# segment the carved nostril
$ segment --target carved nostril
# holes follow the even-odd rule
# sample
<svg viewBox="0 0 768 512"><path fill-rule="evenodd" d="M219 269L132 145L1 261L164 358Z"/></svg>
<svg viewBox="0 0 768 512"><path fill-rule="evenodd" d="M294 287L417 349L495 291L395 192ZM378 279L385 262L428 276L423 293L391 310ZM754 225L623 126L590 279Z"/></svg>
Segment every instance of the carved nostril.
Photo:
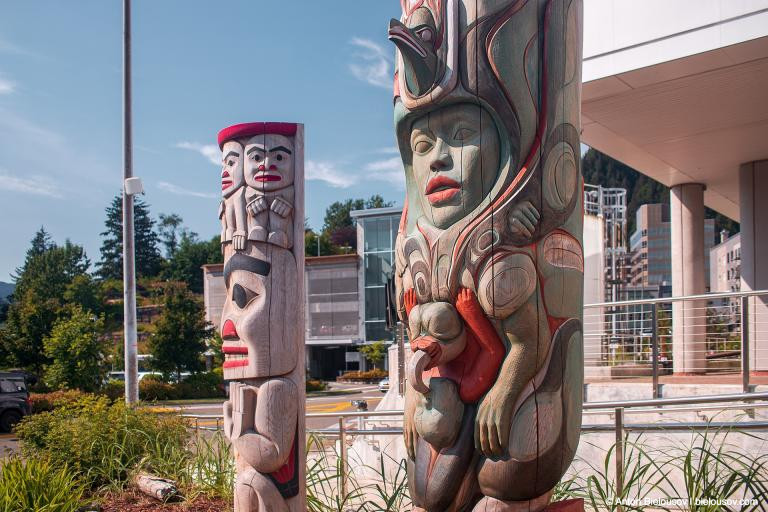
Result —
<svg viewBox="0 0 768 512"><path fill-rule="evenodd" d="M434 172L438 172L450 168L452 165L452 160L451 156L447 153L443 153L436 158L430 165L430 169Z"/></svg>

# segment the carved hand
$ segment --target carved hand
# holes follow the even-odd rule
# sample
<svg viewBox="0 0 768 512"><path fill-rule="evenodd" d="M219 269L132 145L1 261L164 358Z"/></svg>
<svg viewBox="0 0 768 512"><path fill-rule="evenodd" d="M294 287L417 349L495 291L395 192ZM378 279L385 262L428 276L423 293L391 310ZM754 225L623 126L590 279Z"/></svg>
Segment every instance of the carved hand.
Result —
<svg viewBox="0 0 768 512"><path fill-rule="evenodd" d="M481 402L477 414L475 426L475 448L486 457L502 456L507 450L508 446L512 411L514 404L508 393L493 387L486 395Z"/></svg>
<svg viewBox="0 0 768 512"><path fill-rule="evenodd" d="M532 238L540 219L540 214L530 201L524 201L513 208L509 216L509 228L513 235L528 239Z"/></svg>
<svg viewBox="0 0 768 512"><path fill-rule="evenodd" d="M403 425L404 441L408 455L411 460L415 460L415 448L418 435L415 426L414 416L417 403L417 398L415 395L415 391L408 385L406 389L404 418Z"/></svg>
<svg viewBox="0 0 768 512"><path fill-rule="evenodd" d="M275 198L270 207L271 210L283 218L287 218L291 214L293 207L289 202L282 198L278 197Z"/></svg>
<svg viewBox="0 0 768 512"><path fill-rule="evenodd" d="M224 403L224 431L227 438L233 441L237 439L246 433L254 429L254 422L258 389L251 386L238 382L232 382L230 385L230 400Z"/></svg>
<svg viewBox="0 0 768 512"><path fill-rule="evenodd" d="M255 216L264 211L268 209L268 205L265 196L258 196L247 205L247 208L251 213L254 217Z"/></svg>
<svg viewBox="0 0 768 512"><path fill-rule="evenodd" d="M237 230L239 231L235 231L232 237L234 251L241 251L245 250L246 236L245 231L241 231Z"/></svg>

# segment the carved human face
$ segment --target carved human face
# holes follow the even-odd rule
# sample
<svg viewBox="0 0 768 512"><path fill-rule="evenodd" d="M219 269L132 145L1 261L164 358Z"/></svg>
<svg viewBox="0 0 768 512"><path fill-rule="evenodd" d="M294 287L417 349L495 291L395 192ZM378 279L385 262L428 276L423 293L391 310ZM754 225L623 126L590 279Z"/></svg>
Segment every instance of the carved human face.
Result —
<svg viewBox="0 0 768 512"><path fill-rule="evenodd" d="M424 215L437 227L445 229L474 210L489 193L498 175L500 158L500 143L497 129L489 113L479 106L470 104L454 104L432 112L418 119L413 123L410 142L413 158L412 162L413 178Z"/></svg>
<svg viewBox="0 0 768 512"><path fill-rule="evenodd" d="M243 379L282 375L292 372L298 359L298 346L301 324L298 315L299 310L296 306L296 292L298 285L295 259L290 251L268 249L267 254L249 255L237 253L227 260L224 272L227 294L222 314L221 334L223 341L222 351L225 355L224 379Z"/></svg>
<svg viewBox="0 0 768 512"><path fill-rule="evenodd" d="M272 191L282 189L293 184L294 178L293 151L294 150L292 140L282 135L267 134L253 137L245 145L246 162L245 167L245 180L250 187L265 191Z"/></svg>
<svg viewBox="0 0 768 512"><path fill-rule="evenodd" d="M228 197L244 184L243 167L243 149L242 145L235 141L228 141L223 145L222 152L222 164L221 179L222 195L224 198Z"/></svg>

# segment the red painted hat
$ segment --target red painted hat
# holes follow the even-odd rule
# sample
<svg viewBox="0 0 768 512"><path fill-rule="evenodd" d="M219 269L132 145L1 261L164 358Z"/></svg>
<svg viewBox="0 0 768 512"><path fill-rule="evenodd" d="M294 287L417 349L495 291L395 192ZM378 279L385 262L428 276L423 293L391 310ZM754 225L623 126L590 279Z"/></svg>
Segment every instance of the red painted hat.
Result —
<svg viewBox="0 0 768 512"><path fill-rule="evenodd" d="M297 131L297 123L265 122L255 122L253 123L246 123L236 124L223 129L218 134L218 142L220 150L226 141L235 139L267 134L271 134L282 135L288 137L295 136Z"/></svg>

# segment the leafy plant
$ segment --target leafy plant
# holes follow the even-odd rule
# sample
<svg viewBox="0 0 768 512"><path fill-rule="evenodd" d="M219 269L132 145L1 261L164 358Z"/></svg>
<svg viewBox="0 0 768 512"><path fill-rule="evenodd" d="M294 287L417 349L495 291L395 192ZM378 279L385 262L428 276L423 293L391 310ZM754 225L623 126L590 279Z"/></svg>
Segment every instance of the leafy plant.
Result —
<svg viewBox="0 0 768 512"><path fill-rule="evenodd" d="M76 512L82 504L86 490L86 486L67 465L59 465L48 460L34 457L24 460L18 457L13 457L4 461L0 473L0 510L7 512Z"/></svg>

